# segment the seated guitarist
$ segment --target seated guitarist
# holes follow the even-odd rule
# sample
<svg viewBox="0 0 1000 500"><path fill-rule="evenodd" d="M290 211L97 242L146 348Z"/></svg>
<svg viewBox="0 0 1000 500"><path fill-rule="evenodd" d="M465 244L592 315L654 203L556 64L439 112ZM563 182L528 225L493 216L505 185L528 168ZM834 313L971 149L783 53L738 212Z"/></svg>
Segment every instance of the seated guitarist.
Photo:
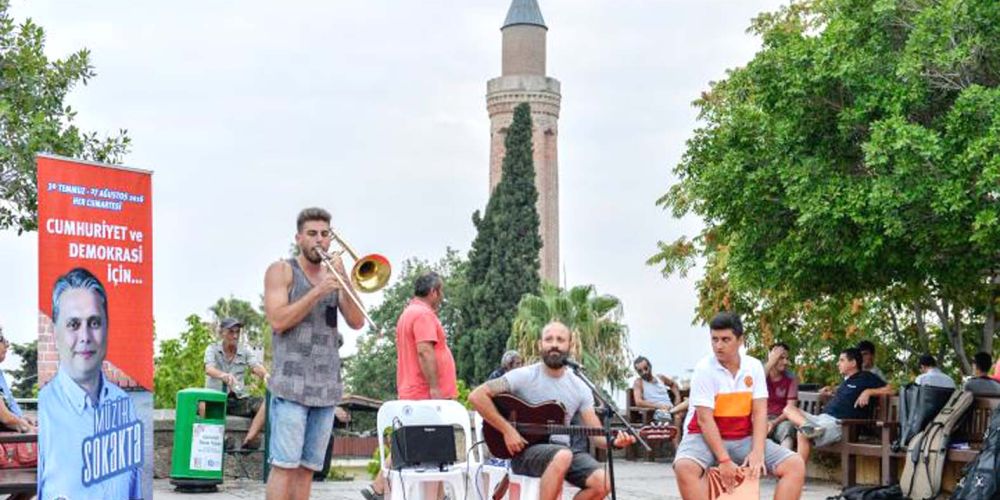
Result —
<svg viewBox="0 0 1000 500"><path fill-rule="evenodd" d="M564 479L582 490L574 498L579 500L604 498L611 489L601 465L585 451L571 450L569 435L551 435L548 443L541 443L526 447L527 442L509 421L503 417L492 400L494 396L510 393L530 404L554 400L562 403L566 410L564 425L569 425L574 415L578 413L583 426L600 427L601 423L594 410L594 398L586 385L563 365L573 344L572 334L563 323L551 322L542 329L539 347L544 361L507 372L502 377L491 380L476 388L469 396L469 401L489 424L502 431L507 449L514 457L511 464L513 473L541 478L540 500L553 500L561 497ZM636 442L634 437L619 432L614 442L615 447L624 447ZM607 444L603 437L592 437L596 446L605 448Z"/></svg>

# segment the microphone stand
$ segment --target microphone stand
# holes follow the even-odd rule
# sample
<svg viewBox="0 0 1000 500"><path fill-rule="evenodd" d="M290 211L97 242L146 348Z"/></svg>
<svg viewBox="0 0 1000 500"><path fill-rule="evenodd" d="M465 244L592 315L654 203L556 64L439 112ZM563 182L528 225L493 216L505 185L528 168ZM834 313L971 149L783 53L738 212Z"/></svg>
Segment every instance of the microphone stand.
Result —
<svg viewBox="0 0 1000 500"><path fill-rule="evenodd" d="M591 380L583 373L582 368L578 363L566 363L566 366L572 369L575 375L592 391L595 396L605 407L605 412L603 421L607 446L607 451L608 469L610 478L611 494L612 500L617 500L616 491L613 460L614 444L614 437L611 429L612 415L622 422L630 434L636 437L637 441L648 451L652 451L650 447L634 428L620 413L612 401L604 397L603 391L599 390Z"/></svg>

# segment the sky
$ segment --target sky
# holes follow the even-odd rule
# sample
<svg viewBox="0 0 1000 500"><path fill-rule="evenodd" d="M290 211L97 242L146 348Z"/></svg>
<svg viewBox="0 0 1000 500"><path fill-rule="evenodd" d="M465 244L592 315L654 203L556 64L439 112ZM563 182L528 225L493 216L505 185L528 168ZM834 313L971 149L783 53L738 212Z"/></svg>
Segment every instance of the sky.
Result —
<svg viewBox="0 0 1000 500"><path fill-rule="evenodd" d="M331 210L335 228L361 253L381 253L397 266L410 257L437 261L449 246L466 254L475 236L470 214L486 205L488 196L489 122L485 104L486 80L500 75L501 26L510 0L222 1L176 1L172 2L13 0L10 13L19 21L29 17L45 29L47 56L58 59L86 47L98 76L68 96L81 128L109 135L124 127L134 142L124 164L153 171L153 216L154 316L159 339L179 336L190 313L203 315L218 298L232 296L258 302L267 265L287 254L295 231L295 216L302 207L317 205ZM539 0L548 30L548 73L562 83L559 147L561 265L567 285L589 284L622 300L632 353L649 357L656 372L680 376L710 350L706 327L692 324L699 273L667 279L644 261L656 252L656 243L698 233L701 223L697 218L674 219L654 203L676 179L671 173L698 123L693 101L728 69L744 65L760 47L760 40L746 32L752 18L785 2L769 0ZM37 235L0 230L0 325L14 343L37 337ZM347 331L343 355L352 353L358 332ZM363 297L370 306L382 299L377 293Z"/></svg>

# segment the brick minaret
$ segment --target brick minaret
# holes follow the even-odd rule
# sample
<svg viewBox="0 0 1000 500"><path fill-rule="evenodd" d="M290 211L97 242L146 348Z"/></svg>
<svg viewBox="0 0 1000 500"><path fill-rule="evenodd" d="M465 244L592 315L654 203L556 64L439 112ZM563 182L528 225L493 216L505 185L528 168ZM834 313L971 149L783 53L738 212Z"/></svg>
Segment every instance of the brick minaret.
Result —
<svg viewBox="0 0 1000 500"><path fill-rule="evenodd" d="M540 218L540 232L543 244L540 254L541 278L559 285L558 163L557 157L558 121L561 97L559 80L546 76L546 38L547 30L536 0L513 0L502 28L502 75L487 82L487 107L491 122L490 192L500 181L506 132L512 121L514 107L523 102L530 103L533 123L533 157L539 196L537 207Z"/></svg>

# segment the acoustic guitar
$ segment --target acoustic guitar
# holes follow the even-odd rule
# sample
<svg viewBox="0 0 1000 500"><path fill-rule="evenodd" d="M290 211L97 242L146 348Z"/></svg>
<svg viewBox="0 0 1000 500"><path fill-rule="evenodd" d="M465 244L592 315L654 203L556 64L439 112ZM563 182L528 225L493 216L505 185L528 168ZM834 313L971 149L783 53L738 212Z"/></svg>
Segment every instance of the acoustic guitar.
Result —
<svg viewBox="0 0 1000 500"><path fill-rule="evenodd" d="M501 415L513 425L528 443L526 447L536 444L548 442L549 435L559 435L605 436L605 429L596 427L565 425L565 407L557 401L547 401L532 405L510 394L501 394L492 399ZM508 450L501 431L484 421L483 435L486 445L494 457L502 459L509 459L513 457ZM678 432L676 427L667 423L651 423L637 430L639 434L645 440L663 440L672 439Z"/></svg>

